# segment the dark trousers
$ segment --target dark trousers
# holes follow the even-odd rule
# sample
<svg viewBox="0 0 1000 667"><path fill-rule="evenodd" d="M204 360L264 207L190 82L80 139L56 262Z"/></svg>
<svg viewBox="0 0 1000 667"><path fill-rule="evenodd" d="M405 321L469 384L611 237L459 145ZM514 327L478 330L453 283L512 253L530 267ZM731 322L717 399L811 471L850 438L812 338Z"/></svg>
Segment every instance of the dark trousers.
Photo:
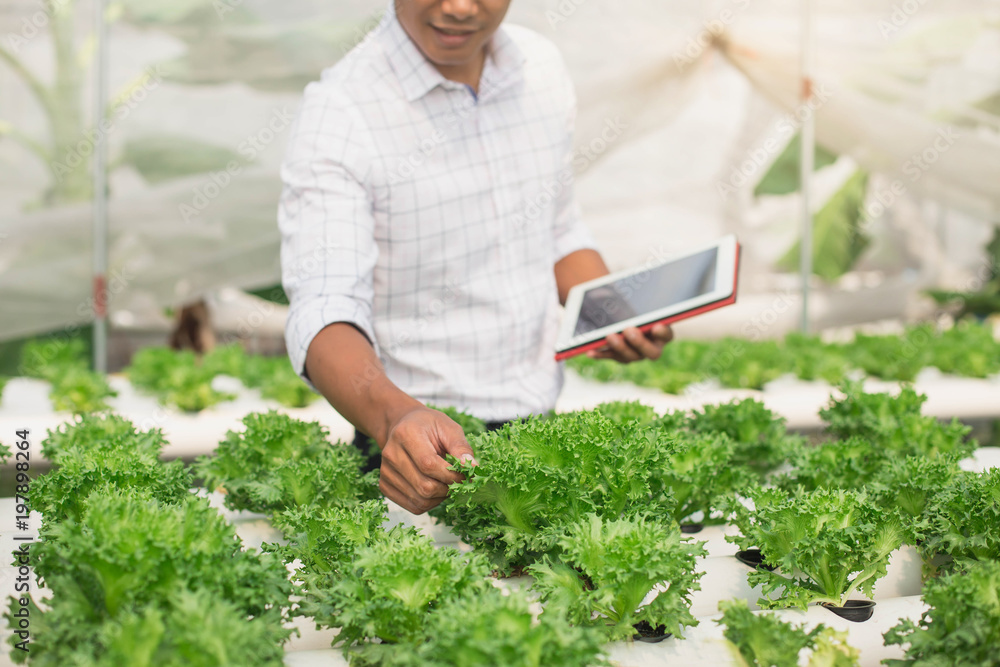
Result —
<svg viewBox="0 0 1000 667"><path fill-rule="evenodd" d="M368 436L356 429L353 444L360 452L364 459L361 472L365 473L381 468L381 451L377 444ZM492 421L486 423L486 430L491 431L502 428L509 421Z"/></svg>

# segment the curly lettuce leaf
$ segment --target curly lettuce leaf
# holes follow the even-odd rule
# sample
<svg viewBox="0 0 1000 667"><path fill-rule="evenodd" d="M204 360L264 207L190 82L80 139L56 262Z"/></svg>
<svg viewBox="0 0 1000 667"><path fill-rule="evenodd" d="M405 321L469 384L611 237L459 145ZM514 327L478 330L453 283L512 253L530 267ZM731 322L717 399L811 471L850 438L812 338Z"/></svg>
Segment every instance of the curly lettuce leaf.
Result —
<svg viewBox="0 0 1000 667"><path fill-rule="evenodd" d="M369 647L388 648L386 664L398 667L492 667L499 665L515 665L519 667L548 667L552 666L595 667L609 664L602 656L603 636L594 630L573 625L557 614L545 613L536 620L530 609L528 599L519 592L504 594L496 589L451 599L429 616L425 639L412 648L387 645L365 645Z"/></svg>
<svg viewBox="0 0 1000 667"><path fill-rule="evenodd" d="M891 667L900 667L930 665L946 667L989 667L997 664L997 648L1000 644L1000 562L995 561L970 562L961 570L927 582L922 597L930 609L922 614L918 623L905 619L884 634L886 645L906 646L905 658L885 661Z"/></svg>
<svg viewBox="0 0 1000 667"><path fill-rule="evenodd" d="M732 461L736 465L749 467L762 477L778 468L797 452L801 445L800 439L787 433L784 419L768 409L759 401L752 399L743 399L719 405L704 405L700 411L696 410L691 414L690 427L697 432L710 433L725 433L735 444Z"/></svg>
<svg viewBox="0 0 1000 667"><path fill-rule="evenodd" d="M80 415L71 421L64 422L54 429L50 429L42 443L42 456L55 463L62 463L65 459L79 457L88 453L99 452L103 454L109 454L113 452L129 452L146 459L159 457L163 448L167 443L160 429L138 430L132 422L125 418L115 414Z"/></svg>
<svg viewBox="0 0 1000 667"><path fill-rule="evenodd" d="M464 554L452 548L436 548L430 540L411 529L396 527L385 538L359 548L352 567L354 576L334 579L325 586L312 588L302 603L304 613L314 618L319 626L341 628L336 641L346 647L361 641L378 639L384 642L417 642L425 636L429 615L449 601L489 589L489 568L485 560L477 554Z"/></svg>
<svg viewBox="0 0 1000 667"><path fill-rule="evenodd" d="M768 613L752 613L744 600L731 600L718 603L723 616L714 622L725 627L723 635L747 667L797 667L800 663L799 657L804 650L810 654L809 667L856 667L859 663L859 651L846 643L847 632L837 632L821 623L807 632L805 625L795 626Z"/></svg>
<svg viewBox="0 0 1000 667"><path fill-rule="evenodd" d="M196 464L196 471L210 489L224 489L226 506L232 509L266 512L302 505L342 506L377 497L377 471L365 476L360 476L361 456L354 446L329 444L327 430L317 422L305 422L274 411L247 415L243 420L243 432L230 431L216 449L214 456L201 457Z"/></svg>
<svg viewBox="0 0 1000 667"><path fill-rule="evenodd" d="M934 496L928 504L921 520L919 528L923 543L919 546L926 563L931 564L934 560L947 559L953 567L967 560L1000 560L1000 532L996 529L1000 524L1000 469L994 468L980 474L966 473L958 474L951 483Z"/></svg>
<svg viewBox="0 0 1000 667"><path fill-rule="evenodd" d="M675 505L664 478L669 456L676 446L673 439L656 429L641 429L637 423L618 424L597 412L557 415L549 419L535 418L506 425L502 429L480 435L475 442L478 465L456 464L455 468L467 476L464 481L451 486L448 499L430 513L444 520L464 541L486 554L502 573L522 568L554 549L548 527L567 524L593 511L610 520L642 510L665 518L673 515Z"/></svg>
<svg viewBox="0 0 1000 667"><path fill-rule="evenodd" d="M702 545L685 542L679 529L639 517L605 521L595 513L558 530L557 544L560 551L558 560L548 559L531 567L528 571L535 579L534 588L549 605L544 613L565 613L573 624L600 627L609 641L634 635L634 624L645 621L653 627L665 626L667 631L680 637L684 627L698 624L690 612L692 592L700 589L699 580L702 574L695 571L696 557L706 555ZM642 604L649 594L656 596L646 604Z"/></svg>
<svg viewBox="0 0 1000 667"><path fill-rule="evenodd" d="M885 575L890 554L902 544L904 533L897 520L884 512L864 494L840 489L789 492L776 488L755 490L751 495L756 510L737 512L735 520L742 534L732 539L744 550L754 547L760 548L766 564L778 568L773 572L763 568L750 572L747 579L751 586L762 585L763 597L758 601L762 608L798 607L803 609L812 603L822 602L842 606L856 590L871 597L875 582Z"/></svg>

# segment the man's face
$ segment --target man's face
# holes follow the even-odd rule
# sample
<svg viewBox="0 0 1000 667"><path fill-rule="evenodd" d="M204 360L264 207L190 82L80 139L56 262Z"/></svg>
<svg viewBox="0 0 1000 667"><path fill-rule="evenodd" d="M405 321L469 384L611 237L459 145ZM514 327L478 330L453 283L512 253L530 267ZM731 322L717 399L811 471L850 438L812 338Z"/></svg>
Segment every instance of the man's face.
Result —
<svg viewBox="0 0 1000 667"><path fill-rule="evenodd" d="M396 0L396 9L398 20L410 37L427 58L439 68L459 68L471 66L480 61L484 47L501 23L511 0Z"/></svg>

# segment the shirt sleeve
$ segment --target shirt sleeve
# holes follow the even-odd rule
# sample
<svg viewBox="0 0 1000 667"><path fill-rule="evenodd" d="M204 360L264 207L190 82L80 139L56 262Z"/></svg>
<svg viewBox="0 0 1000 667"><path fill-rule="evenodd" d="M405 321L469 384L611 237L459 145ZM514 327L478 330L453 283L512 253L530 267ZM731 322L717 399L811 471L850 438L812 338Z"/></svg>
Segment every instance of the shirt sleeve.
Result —
<svg viewBox="0 0 1000 667"><path fill-rule="evenodd" d="M596 249L596 244L590 231L583 223L580 207L575 194L574 157L574 137L577 105L574 88L568 74L564 69L565 85L570 102L566 122L566 136L561 168L565 186L561 189L556 201L554 228L555 262L580 249Z"/></svg>
<svg viewBox="0 0 1000 667"><path fill-rule="evenodd" d="M324 327L336 322L351 323L375 345L372 323L373 273L378 254L374 236L374 222L370 192L366 186L371 156L365 145L365 129L348 105L338 104L332 93L321 84L313 83L306 89L302 108L292 130L289 147L281 170L283 186L278 215L281 243L282 283L290 304L285 333L287 350L294 370L311 385L304 369L307 351L313 339Z"/></svg>

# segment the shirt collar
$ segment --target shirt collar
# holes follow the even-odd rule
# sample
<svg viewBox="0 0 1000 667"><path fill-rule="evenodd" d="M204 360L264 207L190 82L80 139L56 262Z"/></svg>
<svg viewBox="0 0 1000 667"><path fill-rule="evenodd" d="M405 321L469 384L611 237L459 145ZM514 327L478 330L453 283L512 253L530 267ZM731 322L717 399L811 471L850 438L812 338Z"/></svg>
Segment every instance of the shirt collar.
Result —
<svg viewBox="0 0 1000 667"><path fill-rule="evenodd" d="M447 80L422 53L400 24L395 13L395 1L390 1L380 26L380 35L389 64L399 80L407 101L412 102L422 97L439 85L448 88L463 88L462 84ZM525 59L524 55L502 26L494 33L488 46L488 52L480 82L478 99L482 100L491 96L520 79Z"/></svg>

